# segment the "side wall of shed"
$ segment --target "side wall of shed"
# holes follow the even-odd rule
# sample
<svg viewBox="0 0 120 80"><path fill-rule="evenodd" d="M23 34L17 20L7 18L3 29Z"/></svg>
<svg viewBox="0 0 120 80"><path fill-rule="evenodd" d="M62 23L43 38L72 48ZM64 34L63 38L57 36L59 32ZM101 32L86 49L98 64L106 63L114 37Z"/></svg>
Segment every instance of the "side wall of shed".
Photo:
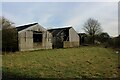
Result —
<svg viewBox="0 0 120 80"><path fill-rule="evenodd" d="M70 28L69 31L69 41L65 41L64 44L65 49L67 47L79 47L80 46L79 43L79 37L75 30L72 28Z"/></svg>
<svg viewBox="0 0 120 80"><path fill-rule="evenodd" d="M52 49L52 34L50 32L46 31L46 38L45 45L45 49Z"/></svg>
<svg viewBox="0 0 120 80"><path fill-rule="evenodd" d="M28 31L24 31L24 32L18 34L18 41L19 47L19 51L32 50L33 48L33 32Z"/></svg>

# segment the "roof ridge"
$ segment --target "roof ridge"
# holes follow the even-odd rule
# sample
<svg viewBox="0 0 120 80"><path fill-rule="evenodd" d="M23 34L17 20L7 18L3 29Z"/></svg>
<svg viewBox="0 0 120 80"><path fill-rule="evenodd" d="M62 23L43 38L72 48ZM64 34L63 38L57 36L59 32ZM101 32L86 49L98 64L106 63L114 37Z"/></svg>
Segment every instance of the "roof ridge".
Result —
<svg viewBox="0 0 120 80"><path fill-rule="evenodd" d="M68 29L73 28L71 27L73 26L69 27L57 28L47 29L50 30L55 30L64 29Z"/></svg>

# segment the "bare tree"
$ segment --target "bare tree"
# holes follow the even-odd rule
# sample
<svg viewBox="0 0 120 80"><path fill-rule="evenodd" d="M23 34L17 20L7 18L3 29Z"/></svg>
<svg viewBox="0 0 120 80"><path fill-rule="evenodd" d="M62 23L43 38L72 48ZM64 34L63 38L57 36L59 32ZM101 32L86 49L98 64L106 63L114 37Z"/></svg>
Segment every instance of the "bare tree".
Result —
<svg viewBox="0 0 120 80"><path fill-rule="evenodd" d="M87 21L87 23L86 21L83 28L86 33L90 35L92 43L94 43L95 37L95 35L100 33L101 32L102 32L101 26L99 22L97 22L99 21L91 18L90 17Z"/></svg>

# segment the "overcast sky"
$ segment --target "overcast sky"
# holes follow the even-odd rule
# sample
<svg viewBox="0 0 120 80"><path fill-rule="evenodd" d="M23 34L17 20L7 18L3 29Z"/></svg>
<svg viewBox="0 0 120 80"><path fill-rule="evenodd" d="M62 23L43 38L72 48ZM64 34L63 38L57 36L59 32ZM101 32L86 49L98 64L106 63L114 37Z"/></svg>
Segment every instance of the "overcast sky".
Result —
<svg viewBox="0 0 120 80"><path fill-rule="evenodd" d="M86 22L88 18L93 18L97 20L101 23L101 28L102 26L103 31L109 33L110 36L117 36L118 34L118 3L116 2L3 2L2 5L2 15L10 20L15 23L16 26L22 25L30 23L37 22L42 26L46 28L64 27L65 26L73 26L74 29L78 32L84 32L82 28L85 22Z"/></svg>

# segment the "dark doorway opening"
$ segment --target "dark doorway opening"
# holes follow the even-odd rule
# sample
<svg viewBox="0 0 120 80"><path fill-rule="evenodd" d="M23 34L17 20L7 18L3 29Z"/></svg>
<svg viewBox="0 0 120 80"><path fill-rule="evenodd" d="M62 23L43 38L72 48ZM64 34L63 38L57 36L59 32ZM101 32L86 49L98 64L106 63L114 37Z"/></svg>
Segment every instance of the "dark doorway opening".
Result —
<svg viewBox="0 0 120 80"><path fill-rule="evenodd" d="M42 32L40 32L34 31L33 34L33 42L37 43L35 42L41 42L42 44Z"/></svg>

